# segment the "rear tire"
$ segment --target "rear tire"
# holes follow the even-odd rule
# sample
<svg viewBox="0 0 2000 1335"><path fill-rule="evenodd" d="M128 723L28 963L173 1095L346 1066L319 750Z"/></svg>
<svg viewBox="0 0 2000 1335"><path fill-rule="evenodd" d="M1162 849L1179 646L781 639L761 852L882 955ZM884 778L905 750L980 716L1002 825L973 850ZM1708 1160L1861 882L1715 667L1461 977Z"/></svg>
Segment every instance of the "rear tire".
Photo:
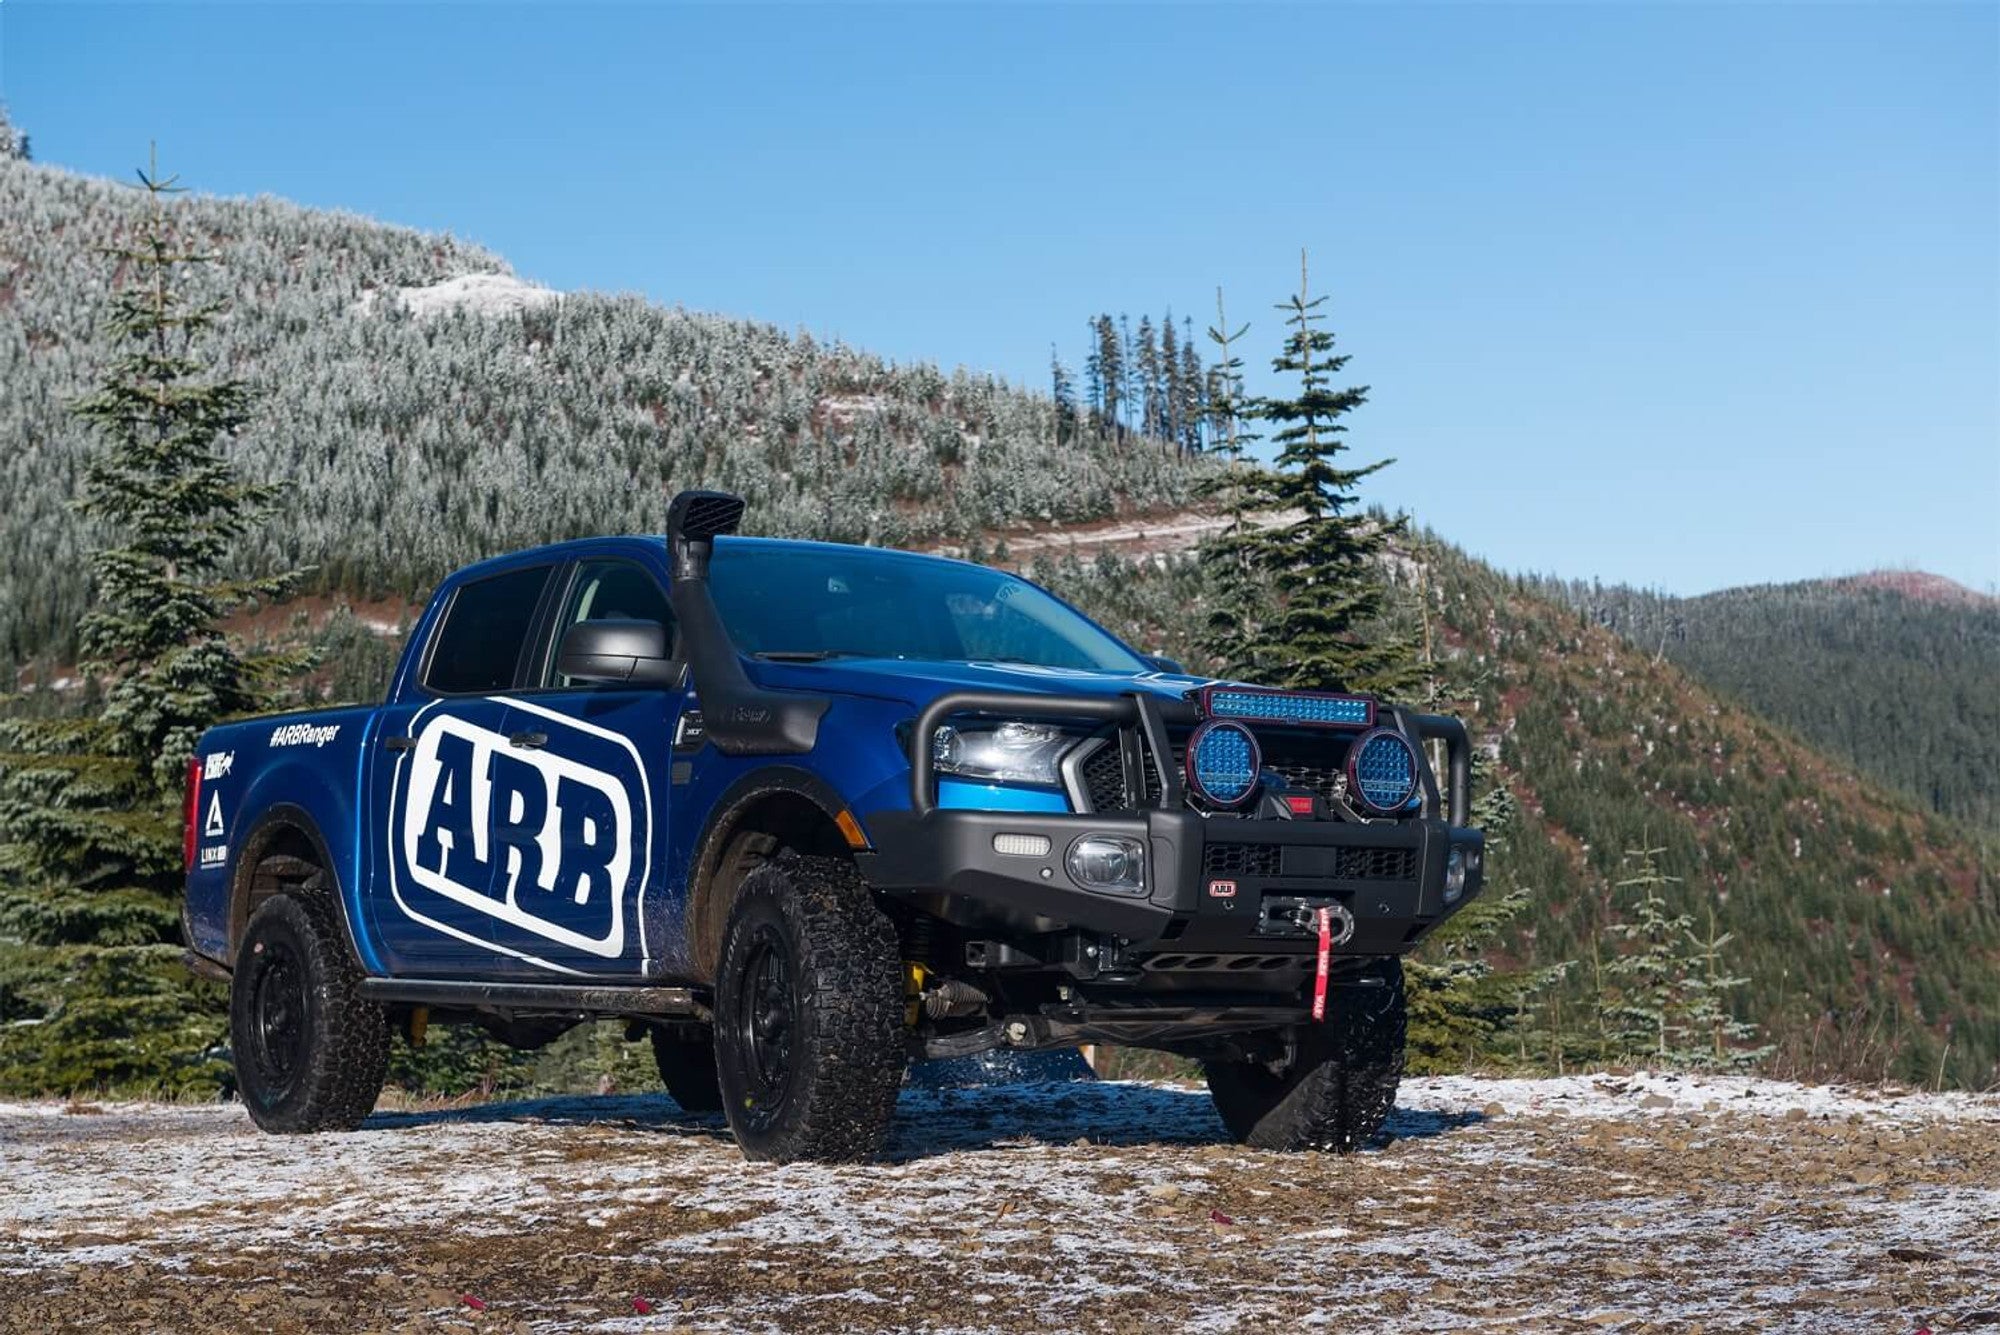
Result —
<svg viewBox="0 0 2000 1335"><path fill-rule="evenodd" d="M656 1025L651 1030L651 1041L657 1068L666 1091L684 1111L691 1113L711 1113L723 1109L713 1037L690 1037L684 1033Z"/></svg>
<svg viewBox="0 0 2000 1335"><path fill-rule="evenodd" d="M878 1152L890 1123L907 1061L903 1044L904 1002L896 932L849 861L786 853L746 876L729 914L715 984L715 1050L724 1111L746 1159L769 1161L855 1161Z"/></svg>
<svg viewBox="0 0 2000 1335"><path fill-rule="evenodd" d="M1263 1062L1212 1060L1203 1063L1209 1087L1222 1121L1236 1141L1259 1148L1284 1151L1319 1149L1350 1152L1366 1144L1379 1130L1392 1109L1404 1064L1407 1018L1401 961L1391 958L1375 966L1386 986L1379 988L1342 988L1324 1024L1301 1027L1290 1063L1277 1069Z"/></svg>
<svg viewBox="0 0 2000 1335"><path fill-rule="evenodd" d="M239 1095L254 1123L269 1133L301 1133L355 1129L372 1110L386 1079L390 1032L383 1007L358 995L360 975L331 907L323 899L277 895L260 906L250 920L238 950L231 988L231 1033Z"/></svg>

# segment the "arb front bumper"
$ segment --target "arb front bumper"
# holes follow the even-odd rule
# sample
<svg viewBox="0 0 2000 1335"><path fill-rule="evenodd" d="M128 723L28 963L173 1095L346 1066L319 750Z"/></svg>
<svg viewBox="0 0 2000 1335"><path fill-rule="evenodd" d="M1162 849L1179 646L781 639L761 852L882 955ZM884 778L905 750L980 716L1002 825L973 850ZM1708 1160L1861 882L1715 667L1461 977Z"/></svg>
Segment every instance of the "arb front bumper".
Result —
<svg viewBox="0 0 2000 1335"><path fill-rule="evenodd" d="M1343 955L1390 955L1407 951L1482 889L1483 834L1466 826L1470 757L1463 727L1454 719L1396 714L1396 725L1420 740L1443 740L1449 756L1448 798L1425 769L1423 810L1408 819L1366 822L1246 817L1197 811L1184 801L1171 757L1168 725L1194 721L1172 716L1177 703L1149 697L1029 697L969 694L946 695L925 712L912 739L912 810L876 813L867 821L873 849L861 857L863 873L877 889L945 921L1005 938L1083 930L1123 938L1133 951L1187 958L1209 968L1208 957L1267 959L1315 950L1317 909L1332 908L1342 937L1334 949ZM1136 730L1164 777L1157 805L1124 811L1056 814L936 808L928 740L948 717L967 714L1090 719ZM1072 854L1086 841L1126 841L1143 851L1143 870L1134 885L1101 884L1102 865Z"/></svg>

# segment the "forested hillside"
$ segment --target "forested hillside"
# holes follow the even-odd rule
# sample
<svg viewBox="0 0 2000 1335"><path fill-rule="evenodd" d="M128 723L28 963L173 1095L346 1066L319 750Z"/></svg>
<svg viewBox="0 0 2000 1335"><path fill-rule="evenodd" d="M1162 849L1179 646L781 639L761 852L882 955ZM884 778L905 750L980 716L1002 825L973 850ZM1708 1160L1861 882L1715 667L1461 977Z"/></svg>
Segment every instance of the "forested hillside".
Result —
<svg viewBox="0 0 2000 1335"><path fill-rule="evenodd" d="M1606 997L1634 910L1628 850L1655 848L1669 903L1705 937L1734 933L1703 986L1760 1027L1785 1070L1988 1086L2000 1077L2000 905L1992 872L1944 811L1993 824L1993 608L1937 610L1864 590L1833 607L1805 594L1741 606L1735 594L1667 609L1506 577L1434 540L1398 536L1388 556L1390 631L1430 650L1450 708L1466 712L1517 812L1492 868L1495 895L1524 890L1528 907L1485 952L1498 967L1568 965L1562 979L1524 998L1513 1030L1468 1057L1552 1065L1603 1058ZM206 348L256 389L251 425L231 453L245 475L283 487L283 508L233 555L244 573L313 565L318 590L404 601L465 560L572 533L657 530L669 491L703 482L746 492L753 526L767 532L955 548L1006 559L995 533L1186 508L1211 472L1164 368L1129 382L1103 316L1082 395L1037 396L985 378L903 366L770 328L601 296L557 296L512 280L498 258L452 241L280 203L190 199L179 205L223 258L207 271L232 310ZM71 507L92 442L66 409L102 370L111 266L100 252L141 205L120 186L0 159L0 469L8 520L0 537L0 665L71 658L94 534ZM1207 566L1192 558L1052 563L1043 550L1035 570L1135 642L1204 667L1199 638L1219 600ZM391 645L350 615L335 615L319 689L347 699L373 695ZM468 1048L427 1078L494 1076L491 1054ZM1800 742L1801 735L1917 795L1914 803ZM574 1049L582 1071L630 1060Z"/></svg>
<svg viewBox="0 0 2000 1335"><path fill-rule="evenodd" d="M1492 953L1499 964L1570 965L1564 980L1531 999L1518 1029L1488 1054L1540 1061L1588 1059L1604 1037L1612 960L1628 947L1612 929L1634 918L1628 850L1657 847L1670 910L1688 914L1698 937L1734 934L1719 954L1720 977L1742 976L1727 1002L1737 1016L1757 1022L1779 1070L1987 1086L2000 1080L2000 879L1964 830L1800 742L1793 734L1555 599L1537 582L1506 576L1436 540L1418 540L1398 554L1401 630L1421 637L1419 606L1429 604L1432 638L1465 694L1446 703L1464 714L1518 804L1517 825L1494 869L1495 889L1527 889L1530 905ZM1197 640L1212 590L1194 561L1127 563L1109 556L1092 565L1042 562L1036 572L1098 611L1125 636L1201 663ZM1991 788L1990 769L1970 776Z"/></svg>
<svg viewBox="0 0 2000 1335"><path fill-rule="evenodd" d="M1549 580L1539 586L1646 651L1661 656L1931 811L2000 835L2000 639L2000 601L1931 577L1899 577L1887 571L1882 576L1736 588L1694 598L1675 598L1640 590Z"/></svg>
<svg viewBox="0 0 2000 1335"><path fill-rule="evenodd" d="M1053 400L980 376L906 365L765 326L650 305L630 296L556 295L505 279L505 262L474 246L288 203L188 197L177 206L225 260L209 268L213 296L232 302L208 354L251 385L258 399L235 456L245 473L284 488L283 520L258 529L235 557L244 571L315 566L314 587L361 595L418 591L452 567L491 553L576 534L658 530L669 491L698 484L732 487L751 498L751 524L764 531L882 542L964 538L1014 519L1074 520L1186 502L1199 465L1174 445L1060 412ZM64 408L83 394L105 358L96 334L114 276L104 251L142 206L130 187L0 157L0 485L9 518L0 541L0 667L45 653L67 661L86 594L82 557L94 535L70 508L88 436Z"/></svg>

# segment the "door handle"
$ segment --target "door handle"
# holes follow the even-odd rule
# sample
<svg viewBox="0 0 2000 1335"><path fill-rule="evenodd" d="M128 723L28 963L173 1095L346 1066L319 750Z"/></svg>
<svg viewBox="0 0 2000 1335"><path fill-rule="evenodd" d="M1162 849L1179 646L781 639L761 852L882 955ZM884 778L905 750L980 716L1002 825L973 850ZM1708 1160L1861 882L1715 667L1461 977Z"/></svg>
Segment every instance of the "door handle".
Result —
<svg viewBox="0 0 2000 1335"><path fill-rule="evenodd" d="M384 747L391 752L407 752L415 749L415 739L408 736L392 735L384 738Z"/></svg>
<svg viewBox="0 0 2000 1335"><path fill-rule="evenodd" d="M545 732L527 731L510 735L508 739L510 746L523 749L539 749L547 745L548 736Z"/></svg>

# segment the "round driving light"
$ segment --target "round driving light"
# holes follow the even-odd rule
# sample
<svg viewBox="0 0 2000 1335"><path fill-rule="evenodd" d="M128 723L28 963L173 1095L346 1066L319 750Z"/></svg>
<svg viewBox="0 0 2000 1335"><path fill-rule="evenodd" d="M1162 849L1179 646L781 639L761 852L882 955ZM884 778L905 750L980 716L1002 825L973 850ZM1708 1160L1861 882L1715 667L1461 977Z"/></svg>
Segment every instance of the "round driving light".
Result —
<svg viewBox="0 0 2000 1335"><path fill-rule="evenodd" d="M1066 858L1066 865L1072 878L1079 884L1092 889L1136 893L1144 891L1144 852L1142 844L1136 839L1122 836L1095 834L1081 837L1071 845Z"/></svg>
<svg viewBox="0 0 2000 1335"><path fill-rule="evenodd" d="M1381 814L1395 814L1405 807L1416 792L1418 771L1415 753L1409 742L1399 733L1388 729L1377 729L1360 736L1350 750L1346 767L1350 790L1364 807Z"/></svg>
<svg viewBox="0 0 2000 1335"><path fill-rule="evenodd" d="M1229 809L1241 806L1255 794L1261 766L1261 753L1255 738L1248 728L1234 721L1210 719L1199 726L1189 739L1186 752L1186 770L1189 787L1197 797L1213 807Z"/></svg>

